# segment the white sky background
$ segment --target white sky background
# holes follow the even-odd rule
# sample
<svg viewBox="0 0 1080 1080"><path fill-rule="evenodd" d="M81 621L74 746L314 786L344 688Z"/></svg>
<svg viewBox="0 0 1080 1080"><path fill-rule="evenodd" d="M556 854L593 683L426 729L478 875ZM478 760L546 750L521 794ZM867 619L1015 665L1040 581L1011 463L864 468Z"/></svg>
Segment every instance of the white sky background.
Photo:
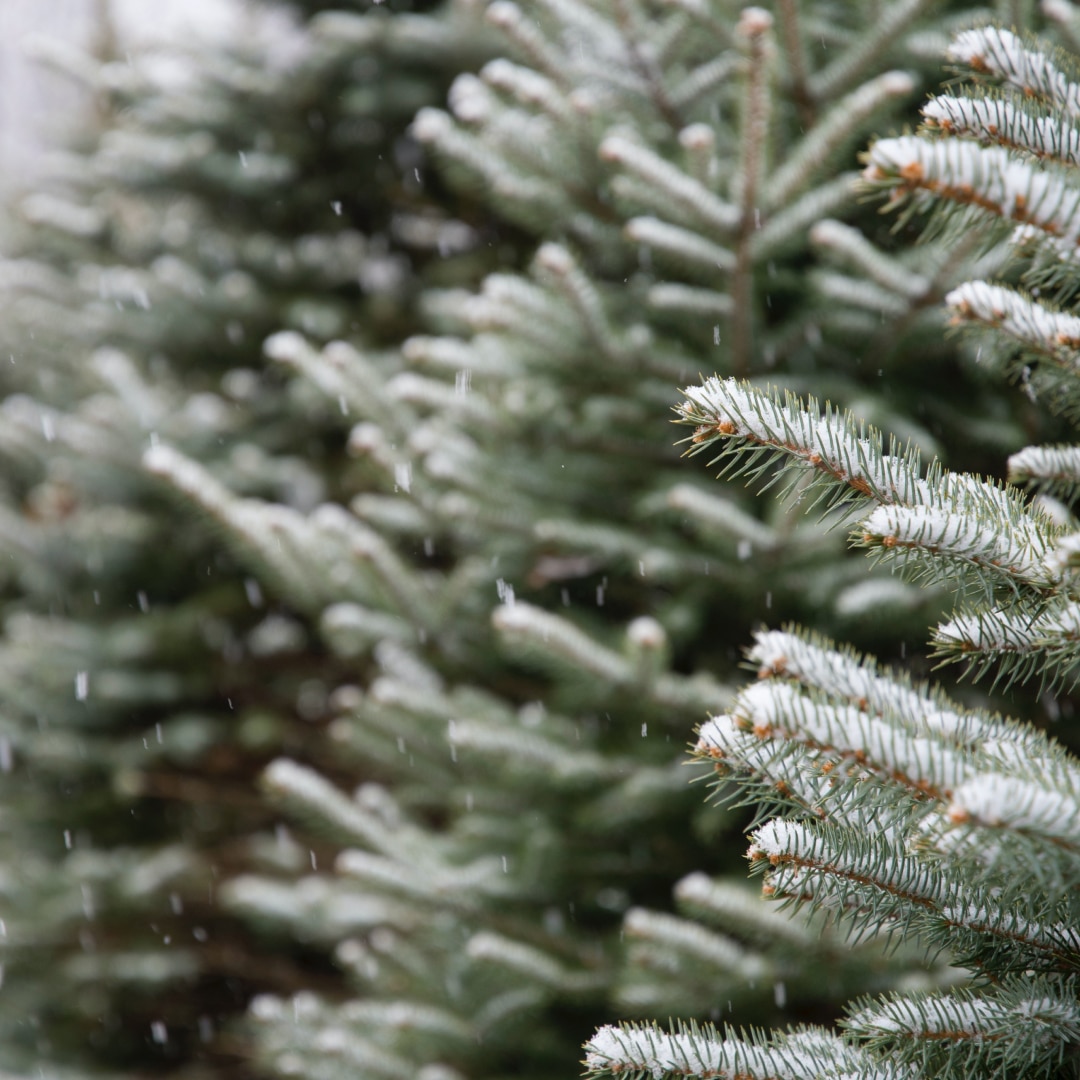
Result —
<svg viewBox="0 0 1080 1080"><path fill-rule="evenodd" d="M0 0L0 193L31 187L45 149L79 122L80 110L87 108L86 98L65 79L37 65L27 56L28 44L36 37L53 37L79 48L87 48L93 39L98 9L108 6L121 46L142 47L184 39L196 40L242 33L244 0Z"/></svg>

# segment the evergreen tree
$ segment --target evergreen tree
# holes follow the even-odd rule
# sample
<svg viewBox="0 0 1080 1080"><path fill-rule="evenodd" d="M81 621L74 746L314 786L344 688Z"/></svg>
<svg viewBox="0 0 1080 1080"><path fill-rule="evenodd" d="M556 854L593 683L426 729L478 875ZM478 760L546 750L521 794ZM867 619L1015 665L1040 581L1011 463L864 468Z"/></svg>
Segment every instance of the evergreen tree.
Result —
<svg viewBox="0 0 1080 1080"><path fill-rule="evenodd" d="M946 234L910 253L887 255L881 228L853 190L852 155L871 130L899 126L936 61L945 16L926 0L874 6L778 2L775 14L727 3L548 0L536 5L460 1L429 10L299 3L267 12L250 39L218 53L66 65L102 97L107 129L57 160L54 181L25 200L6 244L0 437L5 620L1 651L6 1007L0 1018L0 1066L17 1075L175 1066L287 1076L485 1077L574 1073L581 1040L603 1020L668 1012L707 1018L728 1002L740 1021L826 1013L844 996L957 977L910 949L844 949L835 934L756 904L732 877L733 845L715 840L731 820L701 807L683 766L685 735L704 714L730 708L737 651L757 617L797 618L870 644L915 640L947 595L867 574L837 532L802 514L805 489L784 500L713 491L679 464L666 421L678 387L711 366L740 377L783 371L785 384L826 395L926 452L972 463L1016 446L1025 412L941 342L940 297L969 276L995 273L1003 256ZM926 373L945 365L951 394L925 400Z"/></svg>
<svg viewBox="0 0 1080 1080"><path fill-rule="evenodd" d="M760 807L748 854L753 869L766 872L764 893L826 916L855 942L902 937L948 958L964 974L931 991L862 997L849 1005L839 1034L811 1026L749 1037L692 1025L667 1033L649 1025L601 1029L587 1047L591 1076L1075 1076L1080 1045L1078 879L1080 764L1045 732L981 708L961 707L940 692L817 637L793 630L760 632L750 653L761 679L701 727L697 752ZM715 378L687 390L681 418L694 426L693 450L716 450L732 473L806 478L828 518L851 526L854 543L911 578L945 582L955 593L955 609L932 633L936 656L1000 687L1036 680L1050 716L1078 680L1077 522L1072 510L1080 484L1076 445L1030 445L1009 457L1007 483L920 462L918 454L844 414L730 379ZM1032 399L1074 424L1080 413L1080 327L1075 312L1080 211L1076 119L1080 94L1076 65L1042 41L990 26L955 36L947 57L968 72L970 83L928 100L920 134L878 139L868 152L864 180L910 214L932 209L936 229L952 239L974 230L1012 255L999 281L970 280L944 299L955 323L984 331L974 357L1013 373Z"/></svg>

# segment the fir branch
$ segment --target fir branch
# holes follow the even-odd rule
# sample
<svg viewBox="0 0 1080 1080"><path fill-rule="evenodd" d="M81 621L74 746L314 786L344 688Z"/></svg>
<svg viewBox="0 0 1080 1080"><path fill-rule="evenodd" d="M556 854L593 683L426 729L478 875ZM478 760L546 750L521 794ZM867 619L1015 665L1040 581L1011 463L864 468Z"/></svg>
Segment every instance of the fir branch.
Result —
<svg viewBox="0 0 1080 1080"><path fill-rule="evenodd" d="M374 645L383 640L395 640L404 644L414 641L418 630L405 619L353 603L342 602L330 605L322 611L319 622L320 635L337 655L351 659L369 651Z"/></svg>
<svg viewBox="0 0 1080 1080"><path fill-rule="evenodd" d="M691 287L680 284L665 284L650 285L646 298L649 308L658 313L672 313L706 320L714 325L718 320L731 318L734 312L734 304L730 295L712 289Z"/></svg>
<svg viewBox="0 0 1080 1080"><path fill-rule="evenodd" d="M357 849L342 851L335 861L335 872L360 883L374 893L387 893L437 909L447 906L458 911L474 910L488 898L507 900L518 888L503 868L503 859L493 855L462 864L439 861L434 852L427 854L422 863L409 861L407 857L378 855Z"/></svg>
<svg viewBox="0 0 1080 1080"><path fill-rule="evenodd" d="M566 86L568 82L567 75L568 67L566 55L555 49L545 37L535 21L527 18L518 5L510 0L495 0L487 9L485 14L488 21L502 32L517 48L521 55L525 56L533 66L556 84Z"/></svg>
<svg viewBox="0 0 1080 1080"><path fill-rule="evenodd" d="M830 795L835 795L828 765L816 748L794 740L776 740L758 737L753 728L730 714L713 715L700 727L694 752L699 761L711 763L719 782L716 789L718 801L733 806L755 806L755 821L764 821L770 814L794 812L818 815L825 814L824 804Z"/></svg>
<svg viewBox="0 0 1080 1080"><path fill-rule="evenodd" d="M759 1037L739 1038L708 1025L680 1025L669 1035L654 1025L603 1026L586 1044L585 1065L591 1080L680 1080L684 1078L710 1077L720 1080L811 1080L822 1075L858 1074L868 1080L914 1080L914 1075L876 1063L853 1046L819 1029L803 1029L774 1036L770 1043Z"/></svg>
<svg viewBox="0 0 1080 1080"><path fill-rule="evenodd" d="M1052 776L1025 778L991 773L969 777L954 790L946 813L954 825L971 825L993 830L1008 830L1022 837L1028 837L1069 850L1074 867L1073 879L1080 877L1080 809L1076 774L1062 778L1067 781L1054 790Z"/></svg>
<svg viewBox="0 0 1080 1080"><path fill-rule="evenodd" d="M311 518L317 535L331 538L338 543L346 564L362 571L356 577L374 579L388 607L428 631L435 629L437 616L433 583L416 572L400 555L386 538L356 519L352 514L332 503L317 509Z"/></svg>
<svg viewBox="0 0 1080 1080"><path fill-rule="evenodd" d="M1029 162L1020 161L999 147L983 148L974 143L951 139L933 140L917 136L879 139L867 153L863 179L870 189L889 188L895 206L911 195L917 197L923 205L933 198L940 205L972 208L994 218L1020 224L1029 224L1074 249L1080 239L1080 191L1059 176Z"/></svg>
<svg viewBox="0 0 1080 1080"><path fill-rule="evenodd" d="M538 985L547 990L554 990L571 999L593 992L606 982L606 975L603 971L573 970L551 956L550 952L491 931L481 931L469 939L464 953L471 963L499 969L511 976L516 986L532 984Z"/></svg>
<svg viewBox="0 0 1080 1080"><path fill-rule="evenodd" d="M485 331L516 330L543 351L572 354L577 343L580 323L574 312L549 289L516 275L493 274L485 279L481 293L470 298L465 312L469 326L478 333ZM500 348L497 352L502 363L507 365L506 349ZM513 366L504 366L501 373L508 376L516 373ZM483 340L473 343L473 348L481 350L484 344Z"/></svg>
<svg viewBox="0 0 1080 1080"><path fill-rule="evenodd" d="M694 966L704 966L720 977L734 977L738 982L752 984L775 979L775 967L757 952L741 946L728 936L706 929L697 922L665 913L632 907L624 918L623 931L640 956L646 946L651 954L663 958L662 963L668 968L677 963L680 956L693 960Z"/></svg>
<svg viewBox="0 0 1080 1080"><path fill-rule="evenodd" d="M448 1010L420 1002L352 999L344 1003L324 1001L308 990L286 1000L264 992L251 1001L250 1022L262 1037L266 1069L276 1073L287 1071L289 1063L300 1063L310 1077L331 1076L336 1068L387 1080L402 1080L415 1075L415 1057L387 1038L387 1031L408 1031L411 1049L420 1048L427 1053L461 1052L479 1037L476 1027ZM362 958L353 955L360 947L357 940L338 950L338 960L357 977L365 966L392 967L398 979L414 974L382 950L373 949ZM403 953L406 934L386 930L386 937L394 941ZM460 1080L459 1072L441 1068L438 1075L446 1080Z"/></svg>
<svg viewBox="0 0 1080 1080"><path fill-rule="evenodd" d="M802 953L817 947L818 928L805 920L778 912L774 906L761 904L759 896L744 885L721 879L714 879L701 872L696 872L677 882L674 893L680 908L693 916L741 939L769 946L781 941L785 947Z"/></svg>
<svg viewBox="0 0 1080 1080"><path fill-rule="evenodd" d="M1032 978L1006 979L1001 986L988 991L961 989L945 994L909 996L891 995L884 1000L858 1002L842 1024L849 1035L859 1038L867 1048L916 1066L922 1074L956 1072L962 1075L1019 1075L1048 1078L1058 1073L1071 1049L1080 1041L1080 1013L1076 1000L1076 987L1072 981L1038 976Z"/></svg>
<svg viewBox="0 0 1080 1080"><path fill-rule="evenodd" d="M893 825L866 832L854 823L842 825L775 819L753 831L749 856L753 865L770 868L764 888L767 894L835 911L855 940L885 932L916 933L939 947L948 947L963 960L999 972L1029 968L1075 970L1080 964L1080 936L1063 907L1038 895L1026 897L1021 907L1015 898L979 886L951 866L904 854L898 842L906 830Z"/></svg>
<svg viewBox="0 0 1080 1080"><path fill-rule="evenodd" d="M374 850L388 854L411 848L415 856L424 837L413 828L393 829L383 820L343 794L320 774L312 769L285 758L280 758L271 763L262 774L261 783L276 804L310 825L316 833L327 837L342 845L361 844Z"/></svg>
<svg viewBox="0 0 1080 1080"><path fill-rule="evenodd" d="M883 454L881 434L872 428L863 428L849 414L839 415L827 402L822 416L817 401L809 397L805 403L788 392L782 398L735 379L722 380L715 376L699 386L684 389L686 399L676 410L682 423L695 425L690 452L695 454L720 444L721 452L710 464L729 457L725 472L754 477L761 475L769 462L759 463L754 456L743 456L744 450L759 451L811 469L829 488L830 500L836 503L869 499L882 503L921 504L930 500L930 486L919 474L917 455Z"/></svg>
<svg viewBox="0 0 1080 1080"><path fill-rule="evenodd" d="M665 506L688 516L694 528L704 536L713 539L722 537L735 541L738 549L748 555L756 550L766 552L776 549L782 542L779 532L744 510L733 500L710 493L694 485L682 483L674 486L666 493Z"/></svg>
<svg viewBox="0 0 1080 1080"><path fill-rule="evenodd" d="M1073 54L1080 53L1080 37L1077 32L1080 28L1080 15L1070 0L1043 0L1040 5L1043 15L1057 25L1058 30L1065 44Z"/></svg>
<svg viewBox="0 0 1080 1080"><path fill-rule="evenodd" d="M717 88L727 83L738 69L740 62L738 54L731 52L721 52L720 54L695 67L670 89L669 94L672 105L681 112L688 112L702 101L707 99L716 92Z"/></svg>
<svg viewBox="0 0 1080 1080"><path fill-rule="evenodd" d="M718 271L732 271L735 266L735 256L728 248L712 242L695 231L671 224L654 217L636 217L628 221L624 230L629 239L684 266L696 269L715 280Z"/></svg>
<svg viewBox="0 0 1080 1080"><path fill-rule="evenodd" d="M600 644L568 620L532 605L515 602L502 605L492 615L493 626L508 644L545 664L565 666L587 674L607 684L625 684L632 679L631 667L625 658Z"/></svg>
<svg viewBox="0 0 1080 1080"><path fill-rule="evenodd" d="M917 798L927 796L939 799L947 797L971 770L970 761L938 737L912 734L886 716L875 716L855 707L817 701L798 692L790 683L771 680L752 685L740 693L730 711L736 729L752 732L756 738L780 744L794 742L813 752L819 772L831 774L835 765L838 781L852 769L860 778L864 772L875 774L881 784L896 784ZM711 720L701 727L697 751L708 756L711 749L731 752L722 739L722 731Z"/></svg>
<svg viewBox="0 0 1080 1080"><path fill-rule="evenodd" d="M166 481L175 493L203 512L241 559L255 569L299 609L321 607L326 594L326 580L312 571L309 554L314 531L302 515L281 504L238 498L196 461L163 444L150 446L143 456L143 464L148 473ZM353 599L368 599L359 588Z"/></svg>
<svg viewBox="0 0 1080 1080"><path fill-rule="evenodd" d="M339 406L343 412L358 418L374 420L400 438L415 427L416 417L414 411L404 406L397 395L390 392L372 360L344 341L331 342L321 351L316 350L302 335L293 331L279 331L265 340L263 347L267 359L286 365L305 377Z"/></svg>
<svg viewBox="0 0 1080 1080"><path fill-rule="evenodd" d="M776 211L766 218L760 230L754 233L752 241L754 254L759 261L773 258L790 249L797 242L801 244L808 230L823 218L839 214L852 205L856 193L858 173L844 172L826 181L814 186L800 196L790 205Z"/></svg>
<svg viewBox="0 0 1080 1080"><path fill-rule="evenodd" d="M1018 594L1022 591L1049 592L1059 578L1048 563L1050 548L1048 533L1014 501L1006 509L1005 515L972 515L929 507L880 506L871 512L858 526L859 543L879 557L891 557L914 576L948 585L967 569L975 572L991 594L1000 585Z"/></svg>
<svg viewBox="0 0 1080 1080"><path fill-rule="evenodd" d="M891 323L907 314L911 306L909 302L865 279L819 269L813 276L815 289L825 303L842 303L873 312Z"/></svg>
<svg viewBox="0 0 1080 1080"><path fill-rule="evenodd" d="M600 782L614 780L626 772L626 762L619 760L607 760L600 755L569 746L553 738L502 723L456 717L447 722L447 738L453 760L475 764L482 760L489 762L492 769L503 770L506 775L517 775L522 783L564 791L586 790Z"/></svg>
<svg viewBox="0 0 1080 1080"><path fill-rule="evenodd" d="M504 157L496 153L480 138L455 126L451 118L440 110L425 108L418 112L412 124L412 133L419 142L430 146L451 172L457 167L459 174L467 176L473 185L487 191L495 205L516 220L537 224L545 221L564 220L572 213L574 206L564 187L534 172L526 172L519 166L511 166Z"/></svg>
<svg viewBox="0 0 1080 1080"><path fill-rule="evenodd" d="M984 144L994 144L1016 152L1028 153L1039 159L1050 159L1064 165L1080 165L1080 129L1060 118L1034 114L1006 98L941 95L931 99L922 109L925 127L955 137L972 137Z"/></svg>
<svg viewBox="0 0 1080 1080"><path fill-rule="evenodd" d="M791 678L832 698L881 715L887 715L903 725L913 734L932 733L953 743L959 748L973 749L987 739L1021 739L1025 729L992 715L960 710L938 690L915 684L902 672L881 673L875 661L848 648L837 649L831 641L803 631L762 631L755 633L755 643L748 653L748 659L758 667L759 678Z"/></svg>
<svg viewBox="0 0 1080 1080"><path fill-rule="evenodd" d="M1059 445L1055 446L1028 446L1008 458L1008 478L1011 483L1028 485L1047 495L1073 502L1080 494L1080 447Z"/></svg>
<svg viewBox="0 0 1080 1080"><path fill-rule="evenodd" d="M607 692L612 686L631 689L668 708L680 710L714 706L719 701L729 701L730 693L724 686L700 677L688 677L669 671L665 632L653 619L636 619L627 627L622 654L607 648L568 620L529 604L513 602L501 605L492 613L492 624L503 642L512 650L541 666L586 681L596 679Z"/></svg>
<svg viewBox="0 0 1080 1080"><path fill-rule="evenodd" d="M679 145L683 149L686 172L693 178L707 187L712 187L716 183L719 166L716 155L716 132L710 125L702 123L694 123L682 129L678 136Z"/></svg>
<svg viewBox="0 0 1080 1080"><path fill-rule="evenodd" d="M958 583L962 588L976 586L991 594L1000 587L1040 595L1052 590L1057 577L1044 562L1062 529L1013 490L963 474L944 472L934 462L922 479L916 451L883 453L881 434L857 424L850 415L838 416L827 403L823 416L812 398L805 404L788 394L782 404L777 396L744 384L712 378L701 386L685 389L687 400L677 409L683 423L697 424L690 453L721 443L721 454L710 463L729 458L724 473L763 476L771 458L780 458L780 468L765 484L776 482L788 468L812 469L813 484L827 505L847 505L868 500L879 504L856 528L854 536L881 557L894 558L917 573L950 582L958 569L971 572Z"/></svg>
<svg viewBox="0 0 1080 1080"><path fill-rule="evenodd" d="M646 51L641 47L642 27L638 24L644 19L630 7L627 0L615 0L615 13L623 39L623 46L659 116L675 129L681 128L684 122L669 94L653 50Z"/></svg>
<svg viewBox="0 0 1080 1080"><path fill-rule="evenodd" d="M966 324L990 328L1022 345L1024 360L1042 361L1041 380L1027 380L1037 393L1057 394L1051 401L1054 408L1069 414L1080 406L1080 323L1080 317L1055 311L1044 304L1013 289L983 281L969 281L949 293L944 300L952 312L954 325Z"/></svg>
<svg viewBox="0 0 1080 1080"><path fill-rule="evenodd" d="M487 63L481 71L482 80L493 88L513 97L522 105L530 109L538 109L548 114L556 121L565 122L577 119L577 115L570 105L567 97L557 83L536 70L513 62L502 56Z"/></svg>
<svg viewBox="0 0 1080 1080"><path fill-rule="evenodd" d="M816 105L809 86L807 64L799 15L799 7L796 0L778 0L780 35L785 55L789 91L798 111L801 122L805 128L812 128L815 120Z"/></svg>
<svg viewBox="0 0 1080 1080"><path fill-rule="evenodd" d="M1028 48L1018 35L1006 29L990 26L963 31L956 36L946 52L947 59L966 65L979 75L987 75L1020 91L1026 97L1035 97L1062 110L1070 116L1080 116L1080 88L1047 53L1044 47Z"/></svg>
<svg viewBox="0 0 1080 1080"><path fill-rule="evenodd" d="M1076 654L1080 640L1080 604L1067 599L1060 599L1042 611L993 607L959 614L937 626L932 633L933 655L946 663L960 661L967 665L975 680L993 672L995 685L1010 686L1039 674L1043 692L1059 687L1073 687L1080 678L1080 657Z"/></svg>
<svg viewBox="0 0 1080 1080"><path fill-rule="evenodd" d="M883 808L893 815L904 805L922 804L918 828L922 847L974 866L979 874L1004 874L1024 866L1029 876L1015 880L1038 881L1047 895L1061 896L1080 879L1080 831L1075 812L1080 769L1044 735L986 714L957 715L945 701L878 675L873 664L832 652L790 633L761 633L750 657L763 663L761 674L769 679L741 692L727 715L710 719L700 730L697 754L737 780L749 799L777 811L798 811L848 827L861 819L875 831L884 830ZM793 677L812 689L831 693L838 701L798 693Z"/></svg>
<svg viewBox="0 0 1080 1080"><path fill-rule="evenodd" d="M535 258L536 269L554 283L555 289L568 301L591 342L608 359L617 362L626 360L627 347L609 321L599 294L570 251L563 245L547 242L538 249Z"/></svg>

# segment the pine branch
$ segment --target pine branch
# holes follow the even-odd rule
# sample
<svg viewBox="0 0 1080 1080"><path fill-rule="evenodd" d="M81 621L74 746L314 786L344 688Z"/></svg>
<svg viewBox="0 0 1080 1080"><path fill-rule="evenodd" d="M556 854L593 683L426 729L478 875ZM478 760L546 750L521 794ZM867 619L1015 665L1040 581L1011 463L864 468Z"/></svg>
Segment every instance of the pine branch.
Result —
<svg viewBox="0 0 1080 1080"><path fill-rule="evenodd" d="M1008 337L1022 348L1020 359L1011 365L1025 380L1032 394L1047 402L1053 410L1072 418L1080 414L1080 318L1067 313L1055 311L1043 303L1010 288L973 280L952 291L945 300L952 312L954 325L965 325L993 329L997 338Z"/></svg>
<svg viewBox="0 0 1080 1080"><path fill-rule="evenodd" d="M1049 496L1060 498L1069 503L1074 502L1080 494L1080 447L1063 446L1029 446L1008 458L1008 478L1011 483L1028 485Z"/></svg>
<svg viewBox="0 0 1080 1080"><path fill-rule="evenodd" d="M882 1001L856 1003L848 1017L841 1022L847 1033L858 1038L867 1048L916 1067L924 1075L956 1072L961 1075L1019 1075L1048 1078L1059 1074L1080 1038L1080 1015L1077 1008L1074 981L1038 976L1031 978L1006 979L1002 985L986 993L961 989L947 994L908 996L893 995Z"/></svg>
<svg viewBox="0 0 1080 1080"><path fill-rule="evenodd" d="M883 452L881 434L826 406L823 416L813 398L804 403L788 394L784 400L750 385L716 378L684 391L687 399L678 409L680 422L695 425L691 454L720 445L720 454L710 464L729 459L721 475L762 477L766 487L799 470L813 478L806 492L828 507L878 503L855 528L853 536L879 558L889 558L918 577L948 583L976 586L991 596L998 590L1037 598L1051 592L1058 578L1047 558L1062 529L1009 488L943 470L933 462L922 478L917 453L912 450ZM766 471L777 458L780 466L771 476Z"/></svg>
<svg viewBox="0 0 1080 1080"><path fill-rule="evenodd" d="M1063 55L1053 56L1035 39L1028 39L1033 48L1029 48L1021 37L1006 29L991 26L964 31L956 35L946 54L948 59L968 66L975 74L989 76L1018 90L1026 97L1039 99L1049 105L1060 109L1070 116L1080 116L1080 86L1062 68L1062 64L1069 66Z"/></svg>
<svg viewBox="0 0 1080 1080"><path fill-rule="evenodd" d="M1080 163L1080 129L1058 117L1050 117L1025 109L1008 99L989 95L982 97L942 95L931 99L921 110L926 128L951 136L974 138L984 144L995 144L1011 151L1030 154L1040 160L1050 159L1060 164L1074 166Z"/></svg>
<svg viewBox="0 0 1080 1080"><path fill-rule="evenodd" d="M881 783L895 785L915 797L943 798L954 789L971 767L965 757L949 747L947 741L927 734L912 734L891 716L876 716L855 707L816 701L783 681L768 680L742 690L729 714L737 730L752 733L758 741L800 747L818 774L827 776L829 782L823 785L822 803L814 810L829 815L828 800L841 795L845 777L853 775L861 780L865 772L875 774ZM718 752L721 758L731 754L726 727L717 728L713 719L701 727L696 751L708 757Z"/></svg>
<svg viewBox="0 0 1080 1080"><path fill-rule="evenodd" d="M991 219L1032 226L1073 250L1080 239L1080 193L1061 176L1014 157L999 147L982 148L974 143L955 140L932 140L917 135L878 140L867 153L863 179L870 190L890 190L892 207L915 195L920 206L934 201L935 205L969 208Z"/></svg>
<svg viewBox="0 0 1080 1080"><path fill-rule="evenodd" d="M719 445L721 453L710 465L726 458L731 459L722 474L762 476L770 461L759 461L759 453L781 459L782 465L813 469L813 476L820 481L829 505L869 499L882 503L917 504L930 496L927 484L919 474L918 455L883 454L881 434L872 428L864 430L850 415L838 415L827 402L823 416L815 399L804 402L788 393L782 398L758 389L748 382L713 377L700 386L685 388L686 399L677 409L680 423L695 425L690 453L697 454Z"/></svg>
<svg viewBox="0 0 1080 1080"><path fill-rule="evenodd" d="M1077 644L1080 640L1080 607L1074 601L1062 599L1043 610L984 608L974 612L962 612L936 627L932 636L936 656L947 662L959 661L966 664L976 679L993 672L995 683L1007 687L1017 682L1024 682L1037 675L1045 693L1056 687L1072 687L1080 676L1080 662L1077 657Z"/></svg>
<svg viewBox="0 0 1080 1080"><path fill-rule="evenodd" d="M653 1025L604 1026L587 1042L585 1063L590 1080L673 1080L708 1076L723 1080L811 1080L815 1076L856 1074L871 1080L914 1080L915 1073L880 1064L848 1043L819 1029L800 1029L773 1037L769 1042L753 1032L744 1038L718 1031L713 1025L681 1024L669 1035Z"/></svg>
<svg viewBox="0 0 1080 1080"><path fill-rule="evenodd" d="M752 864L768 868L765 894L834 911L856 940L881 933L916 934L938 948L948 947L960 960L999 972L1035 969L1074 971L1080 966L1080 937L1064 905L1030 896L1021 911L992 890L973 885L967 876L944 864L898 853L896 826L888 824L872 833L853 825L811 824L777 818L753 831L749 855Z"/></svg>
<svg viewBox="0 0 1080 1080"><path fill-rule="evenodd" d="M748 658L758 669L759 678L790 678L827 696L879 715L889 715L914 734L931 732L961 748L973 749L987 739L1002 740L1022 740L1024 729L987 714L961 710L938 689L912 683L903 672L883 673L873 660L848 648L837 648L833 642L806 631L758 631Z"/></svg>

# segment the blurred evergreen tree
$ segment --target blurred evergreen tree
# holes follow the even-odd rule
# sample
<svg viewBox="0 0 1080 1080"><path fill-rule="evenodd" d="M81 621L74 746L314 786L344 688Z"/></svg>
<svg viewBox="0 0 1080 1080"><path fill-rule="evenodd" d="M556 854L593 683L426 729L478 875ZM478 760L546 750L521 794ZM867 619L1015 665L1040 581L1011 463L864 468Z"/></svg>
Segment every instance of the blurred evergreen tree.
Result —
<svg viewBox="0 0 1080 1080"><path fill-rule="evenodd" d="M0 658L6 1008L0 1018L0 1066L17 1075L181 1068L200 1074L427 1077L573 1074L583 1038L601 1021L637 1014L831 1017L849 994L951 977L912 952L845 951L815 927L762 908L736 882L739 845L718 836L733 819L703 808L682 760L693 724L730 704L729 680L755 620L795 617L891 651L921 641L945 596L871 574L800 502L716 490L679 464L668 422L680 387L708 369L814 390L930 453L976 466L1021 446L1031 414L941 340L940 297L1001 257L952 236L898 255L853 188L855 152L871 131L900 127L938 63L948 26L975 14L917 0L877 5L777 2L774 13L719 1L547 0L534 5L463 0L442 5L270 4L249 39L222 50L110 61L59 58L104 101L105 129L56 159L52 179L22 201L0 265L3 403L0 407L0 528L5 619Z"/></svg>

